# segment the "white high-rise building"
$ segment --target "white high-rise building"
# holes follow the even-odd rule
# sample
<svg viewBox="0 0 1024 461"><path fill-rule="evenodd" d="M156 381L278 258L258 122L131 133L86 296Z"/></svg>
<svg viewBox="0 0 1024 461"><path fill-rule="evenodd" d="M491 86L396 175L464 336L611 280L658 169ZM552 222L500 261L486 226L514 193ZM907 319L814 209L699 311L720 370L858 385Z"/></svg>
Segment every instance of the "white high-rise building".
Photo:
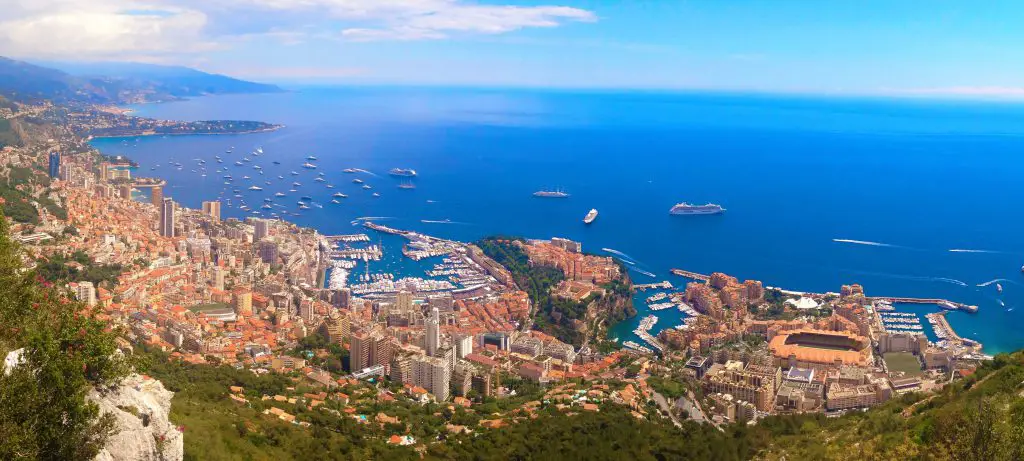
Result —
<svg viewBox="0 0 1024 461"><path fill-rule="evenodd" d="M425 340L425 347L427 354L432 357L435 356L440 345L439 316L439 312L437 308L431 308L430 315L425 321L426 331Z"/></svg>
<svg viewBox="0 0 1024 461"><path fill-rule="evenodd" d="M92 282L82 281L77 284L75 291L76 298L91 307L95 305L97 301L95 288Z"/></svg>
<svg viewBox="0 0 1024 461"><path fill-rule="evenodd" d="M474 337L471 335L459 335L455 340L456 357L459 359L464 359L469 354L473 353L473 349Z"/></svg>
<svg viewBox="0 0 1024 461"><path fill-rule="evenodd" d="M413 358L412 367L412 373L415 384L426 389L440 402L447 400L450 395L450 386L452 371L451 362L436 357L418 356Z"/></svg>

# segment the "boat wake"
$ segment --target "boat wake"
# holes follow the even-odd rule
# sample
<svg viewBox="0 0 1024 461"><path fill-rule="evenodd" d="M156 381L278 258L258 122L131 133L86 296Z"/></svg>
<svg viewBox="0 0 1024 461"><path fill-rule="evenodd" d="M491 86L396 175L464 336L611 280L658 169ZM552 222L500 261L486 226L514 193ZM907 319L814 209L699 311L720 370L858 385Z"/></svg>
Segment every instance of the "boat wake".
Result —
<svg viewBox="0 0 1024 461"><path fill-rule="evenodd" d="M949 252L956 253L963 253L984 254L1011 254L1006 252L993 250L975 249L950 249Z"/></svg>
<svg viewBox="0 0 1024 461"><path fill-rule="evenodd" d="M833 239L833 242L842 243L882 247L898 248L900 246L889 244L870 241L866 241L849 239L837 239Z"/></svg>
<svg viewBox="0 0 1024 461"><path fill-rule="evenodd" d="M393 217L384 217L371 216L367 217L359 217L355 218L355 221L368 221L379 220L392 219L396 219Z"/></svg>
<svg viewBox="0 0 1024 461"><path fill-rule="evenodd" d="M628 269L630 269L641 274L654 278L657 276L651 272L645 271L634 266L632 266Z"/></svg>
<svg viewBox="0 0 1024 461"><path fill-rule="evenodd" d="M968 284L960 280L950 278L942 277L919 276L902 274L897 274L882 272L855 270L850 271L857 274L858 274L891 278L897 279L930 282L939 282L946 283L963 287L968 287Z"/></svg>
<svg viewBox="0 0 1024 461"><path fill-rule="evenodd" d="M1001 283L1010 283L1019 285L1019 282L1012 280L1002 278L998 278L979 284L975 285L978 287L986 287L994 284Z"/></svg>
<svg viewBox="0 0 1024 461"><path fill-rule="evenodd" d="M466 224L468 223L445 220L429 220L423 219L422 218L421 223L434 224Z"/></svg>
<svg viewBox="0 0 1024 461"><path fill-rule="evenodd" d="M633 260L635 259L630 256L620 251L608 248L601 248L601 250L610 253L620 256L627 259Z"/></svg>

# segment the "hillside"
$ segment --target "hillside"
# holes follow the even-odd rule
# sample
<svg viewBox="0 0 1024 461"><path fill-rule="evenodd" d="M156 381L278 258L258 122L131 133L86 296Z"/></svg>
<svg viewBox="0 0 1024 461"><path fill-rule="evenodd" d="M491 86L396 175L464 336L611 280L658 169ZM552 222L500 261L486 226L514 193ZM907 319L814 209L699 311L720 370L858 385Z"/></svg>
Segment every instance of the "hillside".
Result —
<svg viewBox="0 0 1024 461"><path fill-rule="evenodd" d="M244 81L220 75L206 73L188 68L129 63L99 63L93 64L47 63L40 65L0 57L0 95L12 100L26 102L45 100L60 102L101 103L130 103L169 100L213 94L253 93L279 92L283 90L275 86Z"/></svg>

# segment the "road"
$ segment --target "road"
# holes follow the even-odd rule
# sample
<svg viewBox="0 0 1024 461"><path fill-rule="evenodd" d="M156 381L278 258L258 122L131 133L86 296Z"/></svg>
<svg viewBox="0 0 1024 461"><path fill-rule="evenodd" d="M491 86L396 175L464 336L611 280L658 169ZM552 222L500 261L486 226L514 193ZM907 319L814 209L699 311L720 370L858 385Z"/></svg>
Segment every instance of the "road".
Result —
<svg viewBox="0 0 1024 461"><path fill-rule="evenodd" d="M650 391L654 401L662 411L668 414L673 423L677 427L681 427L681 424L673 412L671 407L665 397L652 389Z"/></svg>

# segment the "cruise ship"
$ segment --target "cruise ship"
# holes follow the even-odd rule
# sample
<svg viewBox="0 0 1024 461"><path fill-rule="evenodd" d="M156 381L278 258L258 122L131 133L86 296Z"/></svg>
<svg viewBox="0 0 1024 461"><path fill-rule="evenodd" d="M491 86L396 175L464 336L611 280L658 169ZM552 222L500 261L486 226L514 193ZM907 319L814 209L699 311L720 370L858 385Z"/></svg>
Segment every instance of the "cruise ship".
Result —
<svg viewBox="0 0 1024 461"><path fill-rule="evenodd" d="M718 214L722 213L726 210L719 205L710 203L703 205L694 205L685 202L674 205L670 210L670 214L675 215L695 215Z"/></svg>
<svg viewBox="0 0 1024 461"><path fill-rule="evenodd" d="M414 177L418 174L414 169L392 168L388 173L393 176Z"/></svg>
<svg viewBox="0 0 1024 461"><path fill-rule="evenodd" d="M535 197L550 198L567 198L571 195L567 193L560 190L550 191L543 190L532 193Z"/></svg>
<svg viewBox="0 0 1024 461"><path fill-rule="evenodd" d="M595 209L591 209L587 214L584 219L583 222L586 224L590 224L595 220L598 215L598 211Z"/></svg>

